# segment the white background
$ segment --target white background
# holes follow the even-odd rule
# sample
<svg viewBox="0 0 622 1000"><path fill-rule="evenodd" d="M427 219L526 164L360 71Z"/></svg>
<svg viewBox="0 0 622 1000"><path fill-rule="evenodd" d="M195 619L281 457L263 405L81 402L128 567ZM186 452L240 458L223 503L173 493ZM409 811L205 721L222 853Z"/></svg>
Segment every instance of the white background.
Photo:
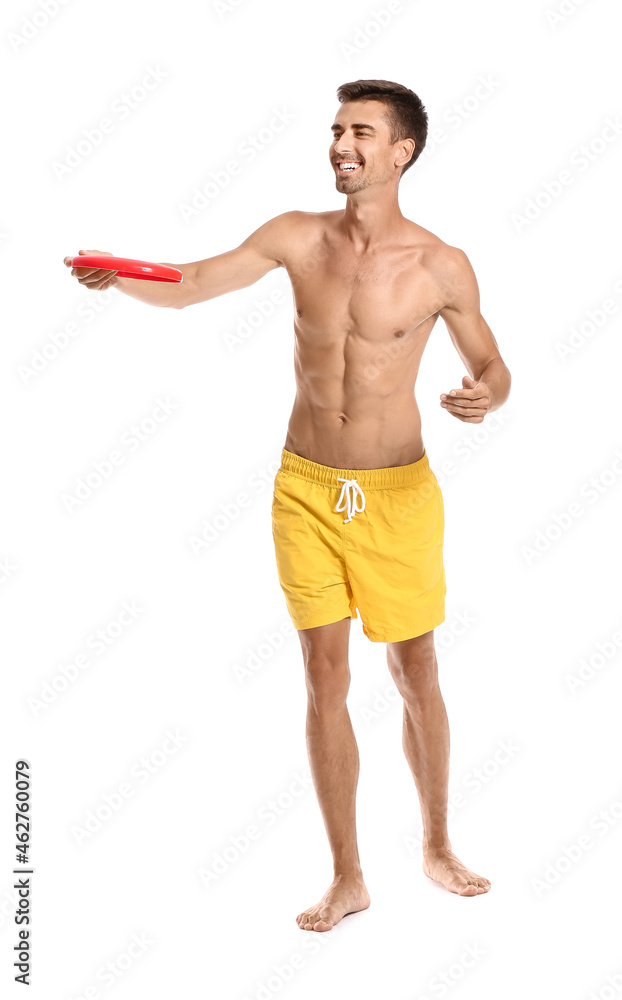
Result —
<svg viewBox="0 0 622 1000"><path fill-rule="evenodd" d="M14 894L14 761L25 756L32 766L32 993L46 1000L188 996L267 1000L273 996L432 998L613 997L622 991L619 928L621 788L619 767L621 494L620 369L622 100L619 70L620 9L614 0L524 2L405 0L378 4L244 0L232 3L109 0L104 4L29 0L3 7L1 272L3 289L1 576L3 674L0 975L13 996ZM152 308L117 292L100 296L76 284L62 258L87 248L156 261L187 263L231 249L265 221L284 211L342 208L327 155L339 83L369 77L399 81L418 92L430 116L430 144L400 186L402 213L468 253L479 280L482 308L514 380L509 401L480 425L462 424L439 406L439 394L460 387L465 372L441 321L430 338L417 386L425 447L445 495L447 618L435 633L441 681L451 728L450 794L463 795L449 822L454 851L493 883L489 894L468 899L448 892L422 875L416 790L401 750L401 714L381 643L371 643L352 621L350 710L361 755L358 809L360 853L373 904L325 934L299 931L294 916L318 900L333 876L330 854L307 766L304 726L306 701L300 648L278 583L270 524L272 486L295 393L291 293L281 270L240 291L181 311ZM145 420L146 438L85 500L68 511L65 496ZM233 158L243 169L187 222L180 207ZM191 543L242 491L251 498L198 553ZM249 161L241 144L267 128L276 108L293 118ZM118 108L151 70L160 78L123 116ZM97 146L78 145L106 116L114 125ZM285 297L262 323L255 310L277 288ZM231 350L227 339L252 313L255 326ZM165 421L148 423L159 398L175 404ZM114 626L125 602L141 609L126 627ZM237 855L232 846L252 824L259 836ZM102 654L88 644L101 627L111 639ZM480 956L466 966L467 945Z"/></svg>

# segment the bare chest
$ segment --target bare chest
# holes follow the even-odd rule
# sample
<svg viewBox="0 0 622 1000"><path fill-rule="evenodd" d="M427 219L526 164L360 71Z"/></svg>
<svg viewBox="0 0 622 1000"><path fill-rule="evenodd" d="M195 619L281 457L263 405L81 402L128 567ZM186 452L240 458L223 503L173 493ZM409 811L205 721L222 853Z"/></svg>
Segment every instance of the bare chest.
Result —
<svg viewBox="0 0 622 1000"><path fill-rule="evenodd" d="M325 249L300 260L289 270L294 298L296 330L301 335L311 337L324 347L348 335L371 344L397 339L415 346L424 331L429 332L434 324L434 316L442 306L439 288L429 267L421 260L413 259L413 255L397 252L381 253L363 257Z"/></svg>

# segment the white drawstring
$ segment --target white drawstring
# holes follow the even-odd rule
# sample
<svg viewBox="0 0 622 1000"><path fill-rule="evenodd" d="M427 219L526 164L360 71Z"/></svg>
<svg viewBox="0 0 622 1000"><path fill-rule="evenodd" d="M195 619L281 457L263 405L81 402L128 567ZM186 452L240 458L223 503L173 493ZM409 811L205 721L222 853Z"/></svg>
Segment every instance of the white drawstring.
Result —
<svg viewBox="0 0 622 1000"><path fill-rule="evenodd" d="M343 483L340 498L334 510L339 511L344 510L347 502L347 510L348 516L343 523L347 523L353 518L354 514L362 512L365 508L366 500L363 492L358 484L356 479L349 479L342 477L338 477ZM357 506L359 495L362 500L362 507Z"/></svg>

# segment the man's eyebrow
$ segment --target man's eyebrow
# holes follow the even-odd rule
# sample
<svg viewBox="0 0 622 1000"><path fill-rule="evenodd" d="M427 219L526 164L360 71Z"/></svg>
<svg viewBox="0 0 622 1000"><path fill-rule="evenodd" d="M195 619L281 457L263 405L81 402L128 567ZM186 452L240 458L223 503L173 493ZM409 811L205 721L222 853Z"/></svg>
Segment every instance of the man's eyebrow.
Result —
<svg viewBox="0 0 622 1000"><path fill-rule="evenodd" d="M376 129L372 125L364 123L353 123L352 128L355 129L367 129L375 133ZM331 130L334 131L343 127L338 123L331 126Z"/></svg>

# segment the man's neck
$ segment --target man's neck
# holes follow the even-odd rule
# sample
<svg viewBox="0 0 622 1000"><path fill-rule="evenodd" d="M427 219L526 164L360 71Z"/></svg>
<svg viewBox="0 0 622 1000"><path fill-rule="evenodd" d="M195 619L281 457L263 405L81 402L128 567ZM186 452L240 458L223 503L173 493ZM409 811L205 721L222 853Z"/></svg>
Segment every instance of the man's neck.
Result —
<svg viewBox="0 0 622 1000"><path fill-rule="evenodd" d="M406 220L400 210L396 192L392 190L380 193L376 190L373 194L368 190L348 196L342 223L344 235L354 245L355 249L363 251L373 249L375 245L394 240Z"/></svg>

